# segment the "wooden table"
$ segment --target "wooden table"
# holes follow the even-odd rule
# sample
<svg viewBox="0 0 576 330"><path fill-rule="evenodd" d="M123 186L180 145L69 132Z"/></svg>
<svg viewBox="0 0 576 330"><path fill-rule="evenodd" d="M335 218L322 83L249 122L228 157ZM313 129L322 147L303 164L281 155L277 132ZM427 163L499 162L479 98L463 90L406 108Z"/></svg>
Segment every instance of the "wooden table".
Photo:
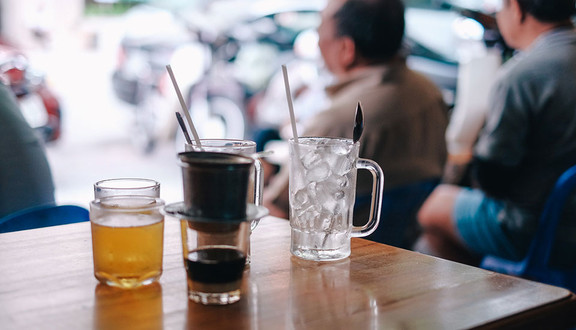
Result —
<svg viewBox="0 0 576 330"><path fill-rule="evenodd" d="M181 250L178 221L171 219L166 220L164 270L160 282L137 290L121 290L98 284L93 275L90 228L88 222L5 234L0 234L0 329L232 329L454 329L478 327L518 327L541 325L550 328L576 322L576 301L573 294L563 289L502 275L361 239L352 239L352 256L342 261L320 263L304 261L291 256L289 250L290 235L289 222L267 216L253 233L252 263L245 275L242 301L226 306L202 306L188 300Z"/></svg>

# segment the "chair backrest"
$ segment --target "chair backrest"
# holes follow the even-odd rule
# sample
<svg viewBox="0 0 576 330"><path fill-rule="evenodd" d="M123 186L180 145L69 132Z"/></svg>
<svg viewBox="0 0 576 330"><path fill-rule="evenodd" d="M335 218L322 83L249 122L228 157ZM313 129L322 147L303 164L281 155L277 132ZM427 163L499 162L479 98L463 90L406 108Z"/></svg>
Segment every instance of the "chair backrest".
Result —
<svg viewBox="0 0 576 330"><path fill-rule="evenodd" d="M551 254L554 243L558 225L560 221L564 206L576 188L576 164L563 173L557 181L547 200L540 218L537 230L526 256L522 261L511 261L492 256L486 256L483 260L481 266L483 268L518 276L529 278L546 283L565 287L574 290L576 289L576 267L571 270L562 270L551 268L549 265Z"/></svg>
<svg viewBox="0 0 576 330"><path fill-rule="evenodd" d="M531 267L537 267L542 268L546 267L550 260L551 252L553 247L558 225L561 218L563 209L568 199L574 191L576 187L576 164L563 173L557 181L544 207L539 223L537 233L532 242L527 256Z"/></svg>
<svg viewBox="0 0 576 330"><path fill-rule="evenodd" d="M46 205L22 210L8 215L0 219L0 233L2 233L52 226L87 221L89 220L89 211L84 207L73 205Z"/></svg>

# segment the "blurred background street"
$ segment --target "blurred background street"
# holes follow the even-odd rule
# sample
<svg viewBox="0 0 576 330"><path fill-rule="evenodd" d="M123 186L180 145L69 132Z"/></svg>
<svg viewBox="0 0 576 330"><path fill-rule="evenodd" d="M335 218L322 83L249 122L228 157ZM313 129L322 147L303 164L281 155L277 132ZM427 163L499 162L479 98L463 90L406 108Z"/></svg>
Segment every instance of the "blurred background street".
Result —
<svg viewBox="0 0 576 330"><path fill-rule="evenodd" d="M201 138L229 138L252 139L260 132L270 130L281 131L289 118L280 66L287 63L297 119L303 120L322 108L325 100L323 89L330 80L319 57L316 29L325 0L168 0L163 1L107 0L0 0L2 42L18 48L27 58L31 69L39 71L60 104L62 122L56 129L48 124L42 127L56 188L57 203L87 206L93 196L92 183L102 179L120 177L144 177L161 181L161 195L168 203L182 200L181 175L176 152L183 150L184 139L177 127L174 112L178 107L173 87L167 78L165 64L171 64ZM501 46L492 19L484 14L493 8L494 0L406 0L406 52L408 65L432 79L441 89L449 106L455 103L459 62L486 52L489 47ZM7 58L0 56L0 68L10 60L10 52Z"/></svg>
<svg viewBox="0 0 576 330"><path fill-rule="evenodd" d="M135 148L131 142L130 135L134 109L114 96L111 84L111 77L117 58L119 40L121 36L118 32L122 22L121 17L106 17L88 18L83 24L94 34L88 35L71 34L48 49L30 49L27 53L32 63L46 74L49 85L53 88L60 100L62 108L62 136L56 141L47 143L47 151L55 182L57 202L61 204L77 204L86 206L93 197L92 184L97 181L106 178L125 177L142 177L155 179L161 182L161 196L169 202L181 201L180 169L177 164L175 143L171 141L161 141L154 153L144 154ZM97 38L98 44L91 47L86 46L87 38Z"/></svg>
<svg viewBox="0 0 576 330"><path fill-rule="evenodd" d="M65 128L60 141L48 145L48 154L57 188L56 195L59 203L87 203L93 197L92 184L101 179L119 177L138 177L151 178L161 182L161 196L169 202L181 201L180 171L176 159L176 144L171 141L161 141L154 153L144 154L133 147L130 137L133 109L116 98L113 94L111 84L112 70L116 61L119 34L117 27L120 23L117 18L99 18L92 22L98 35L98 47L91 49L81 48L69 51L59 48L49 52L40 52L33 58L45 64L46 71L55 89L63 101L63 124Z"/></svg>

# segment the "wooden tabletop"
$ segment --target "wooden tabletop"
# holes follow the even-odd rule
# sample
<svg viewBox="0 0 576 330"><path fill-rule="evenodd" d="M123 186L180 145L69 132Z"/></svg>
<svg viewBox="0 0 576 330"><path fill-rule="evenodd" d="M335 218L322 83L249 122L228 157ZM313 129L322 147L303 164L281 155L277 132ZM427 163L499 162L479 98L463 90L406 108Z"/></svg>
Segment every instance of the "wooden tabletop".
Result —
<svg viewBox="0 0 576 330"><path fill-rule="evenodd" d="M252 263L245 274L242 301L228 306L202 306L188 300L178 221L166 219L164 272L159 283L134 290L121 290L98 284L93 274L90 227L88 222L5 234L0 234L0 329L314 329L446 329L542 326L546 328L568 324L576 324L576 301L572 293L563 289L503 275L360 239L352 239L352 256L339 262L311 262L292 257L289 251L290 237L289 222L267 216L254 231L252 241Z"/></svg>

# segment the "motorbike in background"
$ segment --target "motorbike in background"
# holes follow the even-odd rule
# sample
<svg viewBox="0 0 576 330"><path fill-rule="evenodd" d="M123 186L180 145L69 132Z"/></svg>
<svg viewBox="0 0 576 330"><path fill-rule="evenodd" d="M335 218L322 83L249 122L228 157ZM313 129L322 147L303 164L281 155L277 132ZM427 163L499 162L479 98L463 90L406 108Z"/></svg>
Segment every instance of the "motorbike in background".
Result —
<svg viewBox="0 0 576 330"><path fill-rule="evenodd" d="M273 5L263 1L220 2L208 16L213 24L204 24L204 29L199 30L199 40L207 47L210 57L206 64L204 73L199 81L189 87L188 100L192 117L197 118L199 122L206 123L199 134L211 137L228 138L252 139L254 134L259 128L261 120L258 108L273 79L283 65L300 60L300 56L295 50L296 39L304 32L315 28L319 22L319 12L324 6L323 1L291 1L276 1ZM284 103L274 105L272 111L285 114ZM233 17L222 16L225 13L236 13ZM317 44L313 43L309 47L314 50Z"/></svg>
<svg viewBox="0 0 576 330"><path fill-rule="evenodd" d="M166 73L166 65L171 63L173 56L177 49L181 49L194 42L194 36L180 17L166 9L147 5L138 5L129 10L125 15L125 29L118 49L117 64L112 76L112 86L116 96L132 108L133 120L130 124L132 143L136 149L145 154L153 152L158 141L164 136L169 136L173 127L169 124L175 121L174 114L175 109L173 100L174 92ZM179 77L183 74L178 72Z"/></svg>
<svg viewBox="0 0 576 330"><path fill-rule="evenodd" d="M179 105L165 67L167 63L171 65L199 135L204 138L244 138L251 135L255 113L254 106L273 74L293 57L292 52L293 42L299 31L315 25L323 0L285 0L262 6L267 1L215 1L189 11L182 10L170 12L164 8L145 6L137 6L128 13L126 23L132 29L124 34L119 49L118 63L112 78L114 91L118 98L134 107L133 139L137 148L145 153L152 153L158 140L171 135L180 138L177 127L163 124L165 117L169 123L175 123L174 111L179 110ZM155 22L154 29L146 28L151 20Z"/></svg>
<svg viewBox="0 0 576 330"><path fill-rule="evenodd" d="M23 115L29 125L37 131L44 142L52 142L60 139L62 128L62 114L59 100L46 84L44 74L32 68L27 57L19 49L0 41L0 77L6 85L10 87L16 97Z"/></svg>

